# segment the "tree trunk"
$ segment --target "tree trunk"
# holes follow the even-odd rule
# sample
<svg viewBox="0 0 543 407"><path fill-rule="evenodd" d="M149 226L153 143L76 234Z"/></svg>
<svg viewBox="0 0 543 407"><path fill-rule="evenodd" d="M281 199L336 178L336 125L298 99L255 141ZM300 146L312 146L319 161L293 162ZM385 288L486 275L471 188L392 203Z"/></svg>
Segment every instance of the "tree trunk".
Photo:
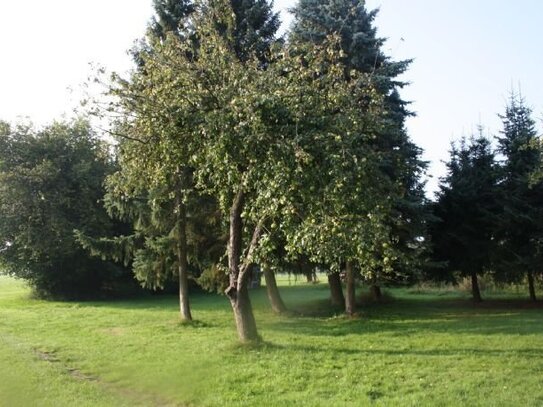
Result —
<svg viewBox="0 0 543 407"><path fill-rule="evenodd" d="M180 191L178 191L176 196L177 210L177 219L178 235L176 251L177 251L179 285L179 295L180 317L182 321L192 321L189 299L188 278L187 244L186 225L186 208L184 203L183 203Z"/></svg>
<svg viewBox="0 0 543 407"><path fill-rule="evenodd" d="M230 298L230 300L234 314L239 340L243 343L255 342L259 340L256 324L248 291L247 282L241 284L237 290L235 298Z"/></svg>
<svg viewBox="0 0 543 407"><path fill-rule="evenodd" d="M269 301L273 311L279 314L283 313L287 310L285 305L281 297L278 289L274 272L267 267L263 267L263 272L265 280L267 293Z"/></svg>
<svg viewBox="0 0 543 407"><path fill-rule="evenodd" d="M377 283L373 283L370 287L370 293L372 298L376 301L380 301L382 298L382 292L380 287Z"/></svg>
<svg viewBox="0 0 543 407"><path fill-rule="evenodd" d="M310 283L314 282L313 277L313 273L310 265L306 259L304 255L297 260L297 264L299 273L304 275L306 278L306 283Z"/></svg>
<svg viewBox="0 0 543 407"><path fill-rule="evenodd" d="M536 294L535 290L534 277L532 272L530 270L527 274L528 280L529 292L530 300L532 301L536 301Z"/></svg>
<svg viewBox="0 0 543 407"><path fill-rule="evenodd" d="M351 261L347 261L345 266L346 274L346 286L345 307L346 315L353 316L356 311L355 294L355 275L353 265Z"/></svg>
<svg viewBox="0 0 543 407"><path fill-rule="evenodd" d="M340 276L339 272L328 273L328 280L330 289L331 297L331 301L332 305L339 307L343 307L345 305L345 301L342 289L341 283Z"/></svg>
<svg viewBox="0 0 543 407"><path fill-rule="evenodd" d="M474 301L477 302L481 302L482 298L480 292L477 273L473 272L471 275L472 291L472 296Z"/></svg>
<svg viewBox="0 0 543 407"><path fill-rule="evenodd" d="M230 211L230 219L228 249L229 274L230 284L225 292L229 299L233 310L239 339L243 343L254 342L259 340L256 324L248 291L249 269L247 263L240 269L240 263L242 252L242 237L243 225L241 216L244 203L244 194L241 188L236 195ZM260 224L255 230L250 248L254 247L254 241L258 239L260 232Z"/></svg>

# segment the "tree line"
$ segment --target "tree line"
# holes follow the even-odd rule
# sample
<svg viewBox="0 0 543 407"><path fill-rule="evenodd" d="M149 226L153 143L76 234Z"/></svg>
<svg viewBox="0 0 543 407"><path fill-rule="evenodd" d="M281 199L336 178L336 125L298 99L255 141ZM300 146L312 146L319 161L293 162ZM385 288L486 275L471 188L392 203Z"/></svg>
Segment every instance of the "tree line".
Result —
<svg viewBox="0 0 543 407"><path fill-rule="evenodd" d="M311 276L316 268L327 271L332 303L350 315L356 314L356 282L363 278L377 298L384 283L408 284L425 279L455 280L459 275L471 276L476 300L477 275L488 272L501 281L518 281L526 274L535 300L534 283L541 250L540 182L541 148L530 112L520 99L512 99L503 118L504 130L499 141L500 161L496 160L489 141L479 136L454 146L436 203L425 200L423 176L426 168L421 149L410 140L404 125L411 112L399 93L405 84L399 78L411 61L394 61L383 52L384 39L378 37L374 23L377 11L367 10L364 1L301 0L293 10L294 21L286 37L277 37L280 21L267 0L210 0L198 3L182 0L154 0L155 13L146 35L132 51L135 67L127 78L112 74L108 86L109 103L97 111L109 119L115 144L101 142L87 122L57 123L37 132L24 126L0 125L0 260L4 271L27 279L44 294L78 297L92 293L132 274L142 286L156 290L177 281L181 320L192 320L189 296L190 281L224 293L230 302L241 342L259 340L248 288L256 264L262 269L272 307L277 312L286 311L274 278L277 271L299 272Z"/></svg>
<svg viewBox="0 0 543 407"><path fill-rule="evenodd" d="M437 219L431 223L429 234L432 240L433 258L444 265L433 277L454 280L453 271L471 279L472 293L474 301L482 301L478 280L479 275L488 275L496 282L519 283L527 280L530 299L536 300L535 279L541 277L542 270L543 216L543 183L539 174L542 158L541 139L537 132L531 110L520 95L512 94L501 118L502 130L496 139L497 145L493 149L492 140L484 136L482 128L476 135L452 145L447 166L447 175L442 179L436 202L432 203L432 211Z"/></svg>

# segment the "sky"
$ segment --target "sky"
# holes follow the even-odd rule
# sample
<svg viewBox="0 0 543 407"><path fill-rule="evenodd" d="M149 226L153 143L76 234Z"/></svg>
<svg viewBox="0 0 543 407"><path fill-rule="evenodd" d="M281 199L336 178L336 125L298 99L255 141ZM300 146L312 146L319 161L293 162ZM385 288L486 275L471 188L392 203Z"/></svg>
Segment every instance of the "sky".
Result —
<svg viewBox="0 0 543 407"><path fill-rule="evenodd" d="M430 161L427 189L430 195L436 190L438 179L445 172L443 160L447 160L450 142L474 133L479 123L485 127L485 135L497 135L501 125L497 114L503 112L510 91L520 89L540 125L543 114L543 83L541 76L543 65L543 23L543 0L367 0L367 8L380 10L375 22L380 36L388 39L383 50L394 60L415 59L402 79L410 84L401 92L404 99L411 101L411 110L417 114L408 120L407 128L414 142L424 149L424 159ZM28 0L24 1L0 0L0 118L9 121L30 120L40 126L63 116L70 117L82 97L82 85L93 72L91 65L106 67L109 71L124 72L132 66L127 51L142 36L152 13L151 0ZM291 19L285 11L294 5L294 0L277 0L274 7L281 12L286 27Z"/></svg>

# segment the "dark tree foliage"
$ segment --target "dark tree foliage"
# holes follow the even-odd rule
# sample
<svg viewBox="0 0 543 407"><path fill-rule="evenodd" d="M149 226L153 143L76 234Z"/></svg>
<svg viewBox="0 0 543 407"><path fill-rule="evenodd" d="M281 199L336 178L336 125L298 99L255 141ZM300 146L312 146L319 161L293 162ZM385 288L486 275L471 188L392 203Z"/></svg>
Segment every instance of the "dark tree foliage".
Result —
<svg viewBox="0 0 543 407"><path fill-rule="evenodd" d="M229 0L235 17L234 26L232 32L234 49L239 59L244 61L254 55L264 62L271 45L276 41L276 34L281 24L278 13L274 13L272 9L272 2L265 0ZM197 26L189 29L190 24L188 20L198 6L193 2L184 0L152 0L156 16L152 19L150 27L152 35L160 39L164 39L168 33L174 33L183 40L191 36L191 40L196 41L193 35L197 30ZM217 6L212 2L207 3L200 3L200 7L212 9ZM220 32L226 34L228 27L221 26L222 22L216 21Z"/></svg>
<svg viewBox="0 0 543 407"><path fill-rule="evenodd" d="M106 147L95 135L87 122L80 120L70 123L55 123L39 131L20 126L12 129L6 125L2 126L0 137L0 246L0 260L3 271L29 281L39 294L67 298L80 298L94 295L125 272L105 262L90 257L75 240L74 230L78 229L92 236L114 233L116 226L108 217L102 203L104 178L114 169Z"/></svg>
<svg viewBox="0 0 543 407"><path fill-rule="evenodd" d="M184 0L153 0L153 5L156 15L151 21L150 30L158 38L165 38L168 32L175 33L181 36L183 31L181 26L184 20L194 12L194 6L193 2Z"/></svg>
<svg viewBox="0 0 543 407"><path fill-rule="evenodd" d="M453 144L447 165L448 173L441 181L437 202L433 206L434 214L437 219L432 225L431 232L434 260L446 264L444 270L449 273L449 279L459 276L471 278L473 298L477 301L481 300L477 277L489 270L491 256L494 245L492 237L497 212L496 197L497 171L489 140L480 135L468 140L462 139L458 146Z"/></svg>
<svg viewBox="0 0 543 407"><path fill-rule="evenodd" d="M262 61L266 61L266 54L271 46L276 40L276 34L281 24L278 13L274 13L272 9L272 2L267 0L230 0L231 7L235 15L235 27L233 31L235 51L239 59L243 61L255 54Z"/></svg>
<svg viewBox="0 0 543 407"><path fill-rule="evenodd" d="M537 179L534 183L533 175L539 167L542 158L541 151L536 142L538 138L531 110L520 96L512 95L505 110L505 114L500 116L503 126L501 134L498 138L498 151L503 155L504 159L501 166L499 196L499 202L502 208L496 230L496 237L499 247L497 253L495 265L497 277L509 281L519 281L526 277L528 281L530 297L535 300L534 274L541 274L543 233L543 181Z"/></svg>

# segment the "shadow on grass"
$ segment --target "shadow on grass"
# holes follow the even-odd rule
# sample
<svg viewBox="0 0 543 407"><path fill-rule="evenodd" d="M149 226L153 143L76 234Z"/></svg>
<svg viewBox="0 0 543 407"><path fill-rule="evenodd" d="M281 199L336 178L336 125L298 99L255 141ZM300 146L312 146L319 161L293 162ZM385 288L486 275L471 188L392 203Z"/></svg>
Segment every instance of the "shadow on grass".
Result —
<svg viewBox="0 0 543 407"><path fill-rule="evenodd" d="M402 296L397 299L391 298L384 302L360 304L359 317L352 319L345 318L341 309L329 307L327 285L309 285L285 286L279 288L290 311L286 315L276 316L271 312L264 287L251 291L251 297L255 310L258 325L263 331L267 330L312 336L339 337L349 335L363 335L375 333L386 333L392 336L425 334L424 332L458 334L489 335L506 333L522 335L543 334L543 313L535 311L543 310L543 302L533 302L516 299L489 299L477 304L466 298L443 298L432 296L416 295ZM175 313L178 309L178 298L174 295L146 295L137 299L66 303L72 306L124 310L162 311ZM188 327L201 328L215 326L209 315L205 322L198 322L198 312L213 312L213 316L220 325L225 315L231 316L231 309L226 297L215 294L197 293L191 296L191 303L197 321Z"/></svg>
<svg viewBox="0 0 543 407"><path fill-rule="evenodd" d="M172 310L178 308L178 298L176 294L161 294L155 295L146 293L136 298L124 299L117 299L71 302L67 302L67 304L76 304L81 307L100 307L118 309L147 309L151 310L155 309ZM308 312L316 298L328 296L328 290L326 286L306 285L297 285L295 286L284 286L280 288L281 293L285 302L290 305L292 304L292 309L296 311L300 308L302 315L304 307ZM222 310L227 311L231 310L229 302L226 296L221 294L201 292L189 294L192 308L197 311L217 311ZM266 293L266 287L261 287L250 291L251 299L255 311L268 311L270 308ZM329 310L321 314L325 317Z"/></svg>
<svg viewBox="0 0 543 407"><path fill-rule="evenodd" d="M154 295L146 294L137 298L125 299L101 300L74 302L68 304L76 304L80 307L92 307L118 309L145 310L177 310L179 306L177 294L168 294ZM192 308L196 308L200 310L218 310L228 305L226 297L220 295L208 293L198 293L191 295L190 299Z"/></svg>
<svg viewBox="0 0 543 407"><path fill-rule="evenodd" d="M283 345L273 344L267 344L261 347L262 350L276 351L280 352L285 351L290 351L319 354L332 352L352 356L360 355L375 356L400 356L447 357L453 357L469 355L484 356L495 356L499 357L508 356L521 357L529 359L543 358L543 349L537 348L532 348L510 349L506 347L502 349L470 348L453 348L415 349L411 348L397 349L374 349L351 348L332 346L328 347L322 346L310 346L295 344Z"/></svg>
<svg viewBox="0 0 543 407"><path fill-rule="evenodd" d="M371 303L359 306L359 318L347 318L338 310L331 310L327 300L315 301L295 310L295 317L267 323L269 330L314 336L340 337L350 335L361 335L379 333L386 333L393 336L416 335L431 333L484 335L500 334L539 335L543 332L543 314L535 311L543 309L543 302L535 302L513 299L488 300L478 304L466 299L423 299L417 298L407 299L403 298L382 303Z"/></svg>

